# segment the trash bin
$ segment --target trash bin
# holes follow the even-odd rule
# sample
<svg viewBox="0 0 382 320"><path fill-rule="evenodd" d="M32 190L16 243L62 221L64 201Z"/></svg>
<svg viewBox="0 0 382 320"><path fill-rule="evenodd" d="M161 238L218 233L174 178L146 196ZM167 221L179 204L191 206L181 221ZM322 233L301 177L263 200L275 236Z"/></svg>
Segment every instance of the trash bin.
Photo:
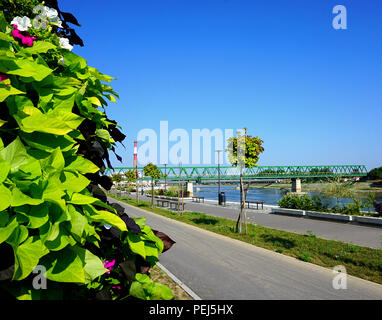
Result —
<svg viewBox="0 0 382 320"><path fill-rule="evenodd" d="M225 192L220 192L219 195L218 199L219 205L226 204L226 197Z"/></svg>

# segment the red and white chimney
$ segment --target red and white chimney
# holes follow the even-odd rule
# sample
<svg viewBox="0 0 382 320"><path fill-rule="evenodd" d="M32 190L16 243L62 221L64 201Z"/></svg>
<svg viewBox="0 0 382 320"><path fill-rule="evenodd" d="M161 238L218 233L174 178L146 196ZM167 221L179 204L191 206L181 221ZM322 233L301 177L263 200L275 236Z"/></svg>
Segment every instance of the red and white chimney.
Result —
<svg viewBox="0 0 382 320"><path fill-rule="evenodd" d="M138 178L137 162L137 141L134 141L134 165L136 173L136 178Z"/></svg>

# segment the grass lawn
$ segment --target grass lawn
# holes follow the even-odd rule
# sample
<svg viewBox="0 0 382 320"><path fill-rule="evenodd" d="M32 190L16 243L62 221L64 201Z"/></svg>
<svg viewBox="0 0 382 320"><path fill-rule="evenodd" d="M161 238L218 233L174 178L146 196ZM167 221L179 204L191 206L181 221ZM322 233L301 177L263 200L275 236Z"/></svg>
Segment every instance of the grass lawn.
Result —
<svg viewBox="0 0 382 320"><path fill-rule="evenodd" d="M189 296L185 290L184 290L176 283L162 270L157 266L157 265L150 269L150 273L152 281L160 283L165 285L170 288L174 296L175 301L176 300L193 300L193 298Z"/></svg>
<svg viewBox="0 0 382 320"><path fill-rule="evenodd" d="M348 274L371 281L382 284L382 249L375 249L337 241L318 238L313 233L308 233L304 235L268 228L261 226L252 224L248 224L248 234L234 232L236 222L232 220L224 218L209 216L203 213L193 212L185 212L181 217L177 212L155 207L151 210L151 203L140 200L138 207L145 210L176 220L186 223L235 239L242 241L270 250L325 267L332 268L337 265L345 265ZM116 199L131 205L136 206L136 199L124 198L108 195Z"/></svg>

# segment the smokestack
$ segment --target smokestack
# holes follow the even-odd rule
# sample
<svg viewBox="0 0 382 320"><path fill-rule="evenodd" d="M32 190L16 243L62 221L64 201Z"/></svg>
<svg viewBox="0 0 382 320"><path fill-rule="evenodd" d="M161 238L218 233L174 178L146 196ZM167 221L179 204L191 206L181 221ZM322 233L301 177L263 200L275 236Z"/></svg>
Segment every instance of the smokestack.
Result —
<svg viewBox="0 0 382 320"><path fill-rule="evenodd" d="M134 141L134 165L136 173L136 178L138 178L137 162L137 141Z"/></svg>

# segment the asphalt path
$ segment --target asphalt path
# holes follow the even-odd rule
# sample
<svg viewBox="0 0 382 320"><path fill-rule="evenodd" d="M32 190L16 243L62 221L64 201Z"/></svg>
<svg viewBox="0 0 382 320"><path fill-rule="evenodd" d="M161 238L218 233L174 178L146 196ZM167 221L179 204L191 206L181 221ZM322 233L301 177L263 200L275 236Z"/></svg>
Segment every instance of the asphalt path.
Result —
<svg viewBox="0 0 382 320"><path fill-rule="evenodd" d="M324 239L341 241L373 248L382 248L382 228L378 226L373 226L362 224L338 222L332 221L282 215L274 214L270 214L270 207L264 207L264 210L251 209L247 211L247 216L248 222L275 229L287 231L301 234L305 234L310 231L318 237ZM195 203L188 200L185 205L185 211L203 212L209 215L231 219L236 221L239 213L238 207L226 207L218 206L212 202L204 203ZM151 201L150 197L140 196L140 200Z"/></svg>
<svg viewBox="0 0 382 320"><path fill-rule="evenodd" d="M113 202L117 202L125 207L127 214L133 217L146 217L146 223L152 228L163 232L170 236L176 243L172 248L160 256L160 263L203 299L231 300L298 299L382 299L382 285L360 279L352 276L347 276L346 285L348 289L333 289L333 278L339 275L332 272L333 270L300 261L294 258L283 255L189 225L128 205L113 199L108 199Z"/></svg>

